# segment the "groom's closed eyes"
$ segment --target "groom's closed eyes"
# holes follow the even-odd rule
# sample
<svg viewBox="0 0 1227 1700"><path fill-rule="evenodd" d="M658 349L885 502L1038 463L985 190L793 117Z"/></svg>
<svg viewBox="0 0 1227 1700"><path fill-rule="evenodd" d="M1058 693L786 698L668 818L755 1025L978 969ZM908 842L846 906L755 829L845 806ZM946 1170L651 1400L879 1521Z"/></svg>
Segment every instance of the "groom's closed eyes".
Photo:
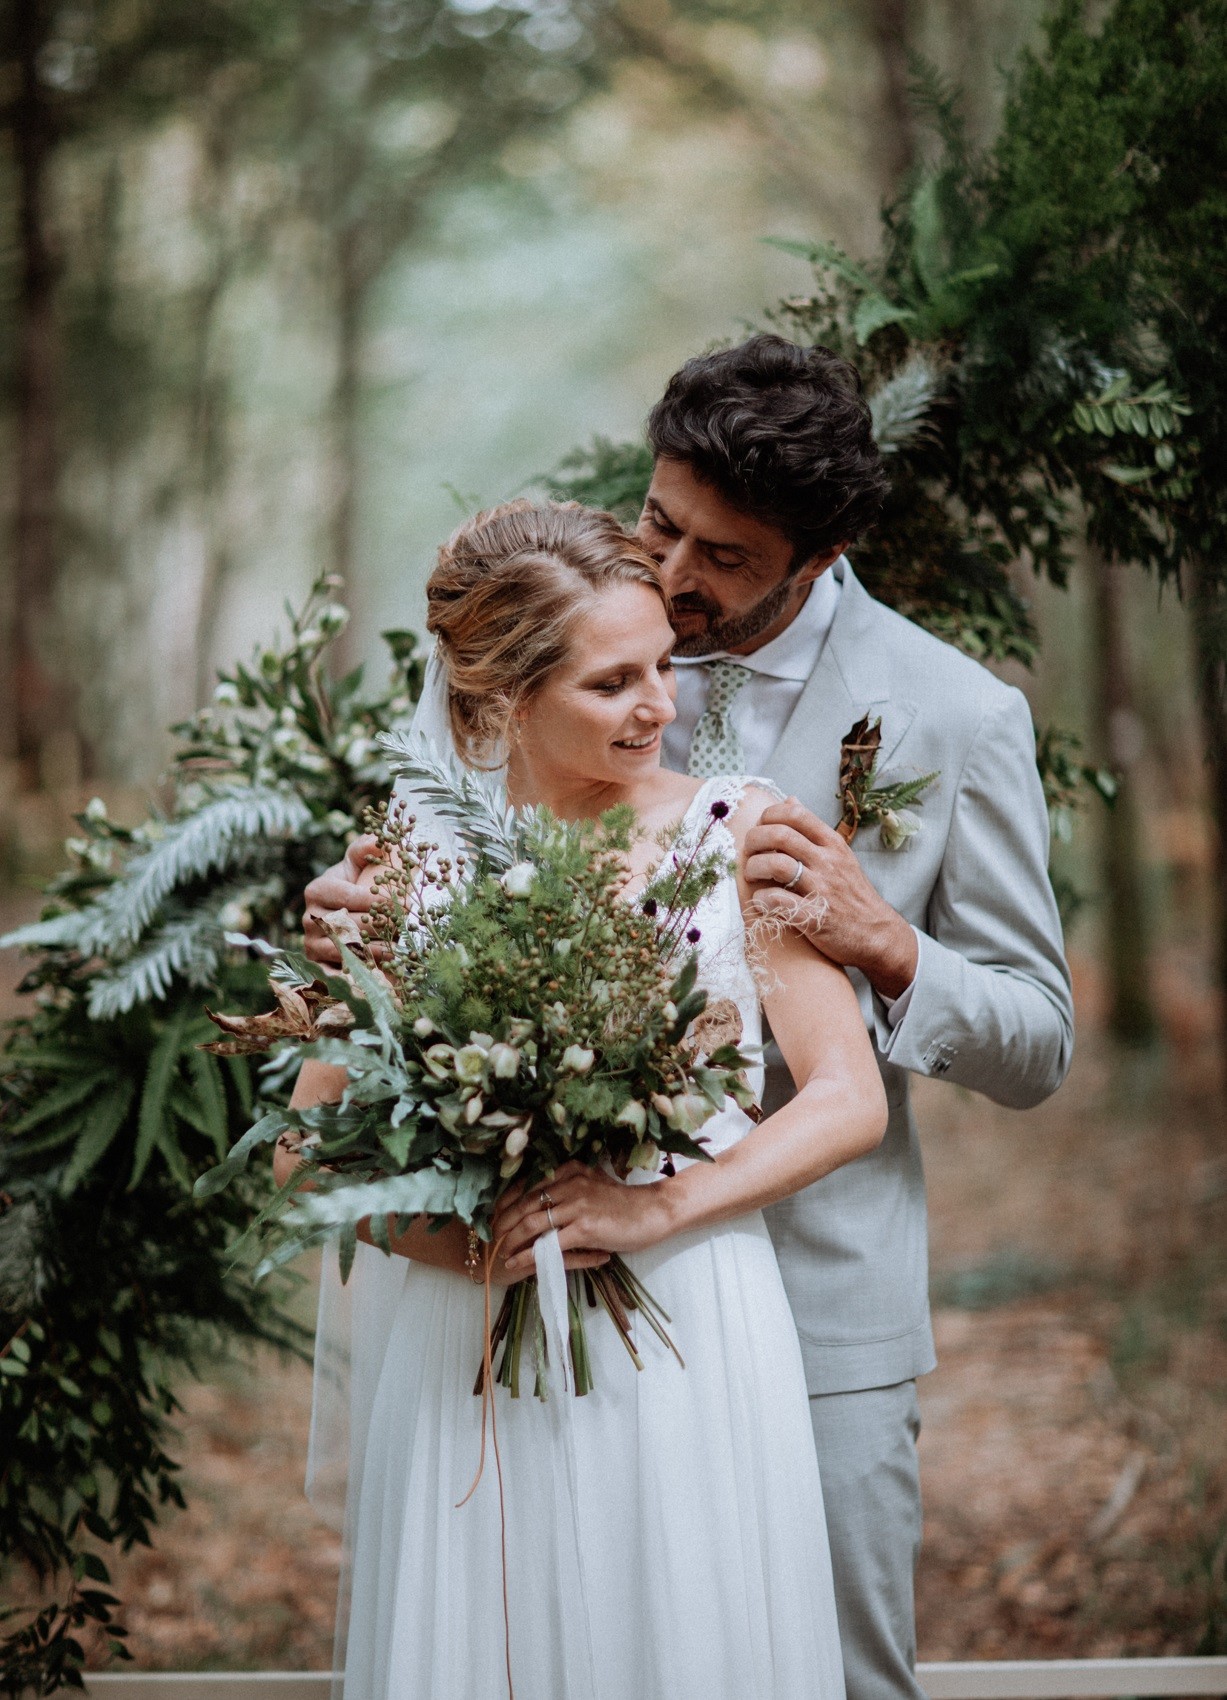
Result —
<svg viewBox="0 0 1227 1700"><path fill-rule="evenodd" d="M732 543L700 538L695 538L695 545L714 565L728 571L757 567L757 561L742 547ZM640 522L663 537L673 539L681 537L683 533L656 499L648 497Z"/></svg>

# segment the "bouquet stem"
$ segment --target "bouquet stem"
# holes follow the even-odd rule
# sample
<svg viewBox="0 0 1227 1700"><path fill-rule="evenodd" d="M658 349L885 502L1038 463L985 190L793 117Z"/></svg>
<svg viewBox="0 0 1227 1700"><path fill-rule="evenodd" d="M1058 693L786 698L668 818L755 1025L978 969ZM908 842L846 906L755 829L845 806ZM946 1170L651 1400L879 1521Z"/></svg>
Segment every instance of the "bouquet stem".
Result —
<svg viewBox="0 0 1227 1700"><path fill-rule="evenodd" d="M644 1368L634 1337L633 1316L638 1313L684 1368L684 1362L665 1326L672 1320L621 1257L615 1254L606 1265L595 1269L570 1273L568 1280L569 1348L572 1386L575 1396L585 1396L594 1386L587 1334L586 1310L601 1309L607 1314L637 1371ZM478 1372L473 1394L481 1396L485 1388L486 1364L498 1359L492 1378L508 1389L512 1398L520 1397L524 1346L531 1341L535 1366L534 1394L543 1401L548 1394L545 1380L546 1346L536 1278L530 1277L509 1288L490 1330L490 1347Z"/></svg>

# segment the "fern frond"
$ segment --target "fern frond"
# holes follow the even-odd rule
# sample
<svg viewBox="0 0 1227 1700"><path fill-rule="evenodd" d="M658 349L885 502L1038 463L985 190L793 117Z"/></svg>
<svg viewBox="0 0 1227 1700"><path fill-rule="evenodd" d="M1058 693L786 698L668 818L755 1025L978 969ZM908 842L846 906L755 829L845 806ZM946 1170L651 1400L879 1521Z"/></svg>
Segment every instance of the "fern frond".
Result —
<svg viewBox="0 0 1227 1700"><path fill-rule="evenodd" d="M446 820L455 823L466 842L496 870L506 869L518 859L522 823L506 802L505 794L495 775L463 769L441 757L420 735L394 731L380 735L379 742L387 754L392 774L407 780L417 795Z"/></svg>
<svg viewBox="0 0 1227 1700"><path fill-rule="evenodd" d="M194 813L170 824L157 842L130 862L124 873L91 904L80 911L22 928L0 939L0 946L76 949L85 955L120 956L136 945L168 896L179 886L244 862L268 840L300 836L312 823L312 811L298 795L287 789L253 787L230 790L206 803Z"/></svg>
<svg viewBox="0 0 1227 1700"><path fill-rule="evenodd" d="M222 869L245 857L267 838L290 838L303 834L314 817L306 803L291 790L250 788L219 796L188 817L171 825L161 840L129 866L122 880L108 890L101 902L110 904L117 941L135 943L172 890L191 880Z"/></svg>
<svg viewBox="0 0 1227 1700"><path fill-rule="evenodd" d="M572 500L613 512L618 519L629 523L638 517L652 474L652 455L644 442L613 442L597 435L588 447L575 450L561 461L554 471L540 479L550 494L560 500Z"/></svg>
<svg viewBox="0 0 1227 1700"><path fill-rule="evenodd" d="M168 994L177 975L196 987L210 984L224 950L224 937L213 908L167 921L128 957L90 982L87 1007L92 1020L109 1020L142 1003L162 998Z"/></svg>
<svg viewBox="0 0 1227 1700"><path fill-rule="evenodd" d="M932 427L929 416L943 389L943 374L934 359L921 349L912 353L902 367L869 397L873 436L881 453L892 454L924 434Z"/></svg>
<svg viewBox="0 0 1227 1700"><path fill-rule="evenodd" d="M91 942L95 925L94 904L82 909L71 910L49 919L27 924L0 936L0 949L16 948L27 949L73 949L91 953L94 947Z"/></svg>

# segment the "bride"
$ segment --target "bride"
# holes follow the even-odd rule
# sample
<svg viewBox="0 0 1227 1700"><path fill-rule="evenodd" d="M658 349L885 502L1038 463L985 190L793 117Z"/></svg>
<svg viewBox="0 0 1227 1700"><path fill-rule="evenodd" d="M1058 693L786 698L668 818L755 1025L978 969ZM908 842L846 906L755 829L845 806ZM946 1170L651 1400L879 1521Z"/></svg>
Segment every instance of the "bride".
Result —
<svg viewBox="0 0 1227 1700"><path fill-rule="evenodd" d="M756 1126L731 1103L702 1129L715 1162L679 1162L676 1174L634 1185L570 1164L542 1191L508 1193L496 1218L499 1287L534 1273L534 1240L556 1226L569 1268L623 1254L668 1314L684 1368L645 1329L640 1373L599 1314L588 1325L595 1388L583 1398L511 1399L496 1387L499 1457L464 1504L482 1445L482 1406L472 1387L484 1340L484 1293L466 1271L467 1234L458 1222L432 1233L422 1221L395 1242L393 1259L362 1245L351 1282L356 1334L381 1310L369 1400L351 1434L344 1700L493 1700L509 1688L526 1700L842 1700L843 1681L821 1492L798 1340L760 1210L875 1147L886 1124L886 1099L848 978L788 930L757 937L747 966L744 884L730 871L698 913L701 984L739 1008L745 1045L759 1043L763 1008L798 1087L791 1103ZM568 504L510 503L466 523L444 547L427 591L454 750L470 765L503 765L512 804L545 804L563 819L593 818L619 802L633 805L640 828L628 865L627 899L645 882L665 828L693 837L715 816L732 864L771 793L742 775L701 781L661 768L661 731L673 718L672 631L657 568L609 516ZM297 1107L340 1095L344 1073L307 1061L294 1094ZM293 1171L295 1154L283 1148L275 1160L279 1183Z"/></svg>

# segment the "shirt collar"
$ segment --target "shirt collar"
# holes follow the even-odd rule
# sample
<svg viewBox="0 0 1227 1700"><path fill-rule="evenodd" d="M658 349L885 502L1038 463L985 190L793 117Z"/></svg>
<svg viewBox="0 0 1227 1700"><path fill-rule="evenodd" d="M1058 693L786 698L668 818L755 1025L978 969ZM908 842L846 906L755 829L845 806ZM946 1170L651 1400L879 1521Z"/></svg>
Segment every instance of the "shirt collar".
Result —
<svg viewBox="0 0 1227 1700"><path fill-rule="evenodd" d="M813 583L806 599L793 621L771 641L749 654L732 656L722 651L699 657L675 657L675 665L681 667L705 664L718 659L731 659L753 672L782 680L805 681L812 674L838 610L842 576L839 570L844 560L842 556Z"/></svg>

